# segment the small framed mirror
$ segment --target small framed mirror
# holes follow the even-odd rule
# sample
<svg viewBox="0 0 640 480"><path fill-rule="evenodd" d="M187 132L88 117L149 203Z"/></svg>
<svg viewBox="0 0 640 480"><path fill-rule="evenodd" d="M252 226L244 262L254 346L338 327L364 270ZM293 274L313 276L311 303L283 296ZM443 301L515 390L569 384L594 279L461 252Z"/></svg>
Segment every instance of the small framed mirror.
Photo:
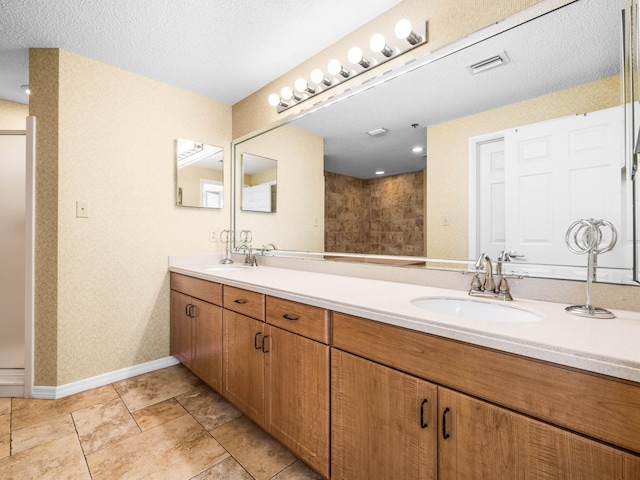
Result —
<svg viewBox="0 0 640 480"><path fill-rule="evenodd" d="M248 153L242 153L242 211L249 211L275 213L277 201L277 161L272 159Z"/></svg>
<svg viewBox="0 0 640 480"><path fill-rule="evenodd" d="M222 209L224 196L223 173L223 148L187 139L177 139L176 144L176 202L178 206Z"/></svg>

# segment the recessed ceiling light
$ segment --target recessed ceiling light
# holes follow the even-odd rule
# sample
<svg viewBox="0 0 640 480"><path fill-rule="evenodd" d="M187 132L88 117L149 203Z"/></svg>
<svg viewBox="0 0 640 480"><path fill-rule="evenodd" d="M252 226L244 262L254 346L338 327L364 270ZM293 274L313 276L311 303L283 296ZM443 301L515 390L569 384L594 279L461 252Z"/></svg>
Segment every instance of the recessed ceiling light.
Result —
<svg viewBox="0 0 640 480"><path fill-rule="evenodd" d="M380 171L376 171L375 174L377 175L381 175L385 174L385 171L379 170Z"/></svg>
<svg viewBox="0 0 640 480"><path fill-rule="evenodd" d="M21 85L20 89L21 88L27 95L30 95L31 91L30 90L29 85Z"/></svg>
<svg viewBox="0 0 640 480"><path fill-rule="evenodd" d="M417 147L413 147L412 150L413 153L419 153L423 152L423 147L419 146L415 146Z"/></svg>

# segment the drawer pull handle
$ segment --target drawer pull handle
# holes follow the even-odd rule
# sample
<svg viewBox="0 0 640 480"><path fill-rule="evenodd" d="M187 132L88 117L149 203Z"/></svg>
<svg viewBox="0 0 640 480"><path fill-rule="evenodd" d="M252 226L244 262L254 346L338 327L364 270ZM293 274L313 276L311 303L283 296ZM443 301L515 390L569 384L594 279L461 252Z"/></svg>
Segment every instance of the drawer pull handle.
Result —
<svg viewBox="0 0 640 480"><path fill-rule="evenodd" d="M420 410L420 425L422 429L427 428L428 424L424 421L424 406L428 403L428 399L424 399L421 403Z"/></svg>
<svg viewBox="0 0 640 480"><path fill-rule="evenodd" d="M299 317L295 316L293 316L287 313L288 314L284 314L283 317L284 318L291 321L295 321L299 320Z"/></svg>
<svg viewBox="0 0 640 480"><path fill-rule="evenodd" d="M185 316L190 317L190 307L192 306L191 304L187 304L186 306L185 304Z"/></svg>
<svg viewBox="0 0 640 480"><path fill-rule="evenodd" d="M265 340L268 338L270 338L270 335L265 335L262 339L262 349L263 353L268 353L271 351L265 349Z"/></svg>
<svg viewBox="0 0 640 480"><path fill-rule="evenodd" d="M250 301L243 299L237 299L233 301L235 302L234 303L242 305L246 304Z"/></svg>
<svg viewBox="0 0 640 480"><path fill-rule="evenodd" d="M254 337L254 346L256 350L260 350L262 348L258 343L258 336L262 334L262 332L257 332Z"/></svg>
<svg viewBox="0 0 640 480"><path fill-rule="evenodd" d="M448 432L447 434L446 421L446 415L451 410L447 407L444 411L443 413L442 420L442 430L443 438L447 440L450 436Z"/></svg>

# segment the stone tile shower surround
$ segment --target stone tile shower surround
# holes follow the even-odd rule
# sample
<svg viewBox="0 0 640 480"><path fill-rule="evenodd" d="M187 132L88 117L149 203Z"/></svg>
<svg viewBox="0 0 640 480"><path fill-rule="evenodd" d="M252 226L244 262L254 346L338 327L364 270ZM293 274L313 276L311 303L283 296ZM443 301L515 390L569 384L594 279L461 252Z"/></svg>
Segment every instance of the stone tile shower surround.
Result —
<svg viewBox="0 0 640 480"><path fill-rule="evenodd" d="M424 256L424 171L405 174L371 179L360 179L325 171L325 251L392 255Z"/></svg>

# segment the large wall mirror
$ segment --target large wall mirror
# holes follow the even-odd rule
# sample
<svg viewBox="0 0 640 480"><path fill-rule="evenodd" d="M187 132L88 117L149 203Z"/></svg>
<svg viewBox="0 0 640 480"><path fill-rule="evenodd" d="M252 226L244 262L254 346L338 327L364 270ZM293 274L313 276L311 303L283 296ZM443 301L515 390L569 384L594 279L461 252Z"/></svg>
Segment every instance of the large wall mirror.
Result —
<svg viewBox="0 0 640 480"><path fill-rule="evenodd" d="M176 202L177 206L212 208L222 208L224 196L223 175L223 148L187 139L176 139Z"/></svg>
<svg viewBox="0 0 640 480"><path fill-rule="evenodd" d="M405 264L425 265L425 259L472 261L483 252L495 258L501 250L514 251L513 271L546 278L586 279L586 256L571 254L565 243L565 232L573 221L583 218L605 219L617 227L618 237L616 248L598 259L598 281L633 285L637 215L633 199L631 114L625 106L629 80L622 54L624 0L579 0L544 13L539 6L518 16L524 20L517 25L507 20L504 31L481 32L380 77L379 81L294 117L285 124L246 141L285 146L296 137L282 134L284 128L322 139L324 187L323 204L323 244L318 249L316 236L308 245L301 241L291 242L266 225L253 229L254 238L276 243L280 249L321 252L324 260L336 252L396 257ZM287 216L288 225L305 225L310 221L307 214ZM291 177L293 183L308 183L310 173ZM279 175L287 176L287 166L279 164ZM288 185L279 185L279 194L285 195ZM271 158L279 158L275 148Z"/></svg>

